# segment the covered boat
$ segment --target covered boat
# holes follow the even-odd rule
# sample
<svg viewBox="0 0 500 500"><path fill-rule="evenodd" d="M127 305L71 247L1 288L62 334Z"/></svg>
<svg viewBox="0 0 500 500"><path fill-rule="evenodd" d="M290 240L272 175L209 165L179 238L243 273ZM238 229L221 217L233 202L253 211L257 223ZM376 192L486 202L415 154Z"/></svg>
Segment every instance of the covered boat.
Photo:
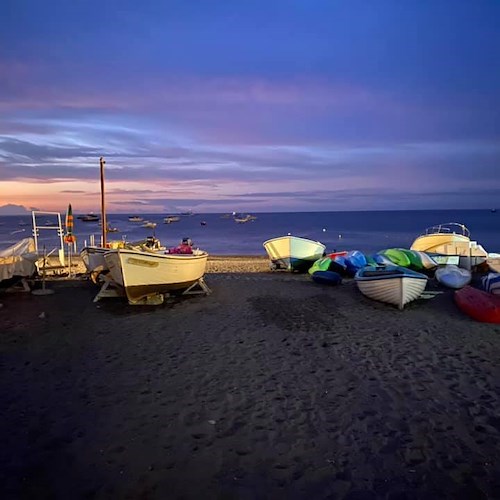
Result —
<svg viewBox="0 0 500 500"><path fill-rule="evenodd" d="M394 305L401 309L408 303L420 297L426 286L427 282L427 276L412 270L398 266L366 266L358 271L355 276L355 280L360 291L369 298Z"/></svg>
<svg viewBox="0 0 500 500"><path fill-rule="evenodd" d="M313 264L317 260L323 257L326 247L322 243L308 239L295 236L289 235L266 240L263 245L270 259L272 269L283 269L289 271L306 272Z"/></svg>
<svg viewBox="0 0 500 500"><path fill-rule="evenodd" d="M39 257L36 251L35 242L33 238L25 238L5 249L0 251L0 286L10 286L21 280L31 277L36 271L36 263ZM25 282L24 281L25 289L28 289Z"/></svg>
<svg viewBox="0 0 500 500"><path fill-rule="evenodd" d="M204 291L208 290L202 280L207 266L208 253L200 250L194 250L192 254L166 254L123 248L119 248L105 253L104 257L113 282L123 288L130 304L159 303L163 302L163 295L172 292L185 292L198 283Z"/></svg>

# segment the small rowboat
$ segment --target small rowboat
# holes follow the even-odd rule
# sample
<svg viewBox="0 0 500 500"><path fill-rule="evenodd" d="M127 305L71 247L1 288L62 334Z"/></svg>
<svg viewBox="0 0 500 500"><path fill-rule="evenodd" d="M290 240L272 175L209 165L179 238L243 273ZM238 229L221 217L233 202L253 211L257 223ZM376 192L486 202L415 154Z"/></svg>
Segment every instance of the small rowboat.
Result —
<svg viewBox="0 0 500 500"><path fill-rule="evenodd" d="M369 298L394 305L401 309L408 303L420 297L426 286L428 279L426 275L417 272L400 266L381 266L377 267L367 266L358 271L355 276L355 280L360 291Z"/></svg>

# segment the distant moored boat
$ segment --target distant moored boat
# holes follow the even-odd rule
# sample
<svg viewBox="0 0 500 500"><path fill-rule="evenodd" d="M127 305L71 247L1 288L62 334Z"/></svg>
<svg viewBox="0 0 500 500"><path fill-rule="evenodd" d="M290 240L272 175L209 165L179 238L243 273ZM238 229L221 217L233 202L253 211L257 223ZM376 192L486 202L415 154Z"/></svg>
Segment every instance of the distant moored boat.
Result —
<svg viewBox="0 0 500 500"><path fill-rule="evenodd" d="M77 217L78 219L84 222L98 222L100 219L101 218L97 215L92 213L88 213L90 214L82 215Z"/></svg>

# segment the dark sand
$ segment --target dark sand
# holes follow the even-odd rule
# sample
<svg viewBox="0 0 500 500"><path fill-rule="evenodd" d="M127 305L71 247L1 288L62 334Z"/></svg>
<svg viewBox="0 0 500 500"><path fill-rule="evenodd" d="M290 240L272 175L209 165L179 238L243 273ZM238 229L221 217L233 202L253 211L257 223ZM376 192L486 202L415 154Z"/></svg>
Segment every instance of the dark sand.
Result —
<svg viewBox="0 0 500 500"><path fill-rule="evenodd" d="M313 283L309 276L280 273L216 273L213 268L205 278L213 294L168 300L162 306L130 306L120 297L92 303L98 288L88 281L62 280L47 283L56 294L42 297L24 293L0 294L2 424L0 433L0 498L225 499L467 499L500 498L500 325L479 324L464 316L454 305L451 292L410 304L403 312L361 296L352 280L333 288Z"/></svg>

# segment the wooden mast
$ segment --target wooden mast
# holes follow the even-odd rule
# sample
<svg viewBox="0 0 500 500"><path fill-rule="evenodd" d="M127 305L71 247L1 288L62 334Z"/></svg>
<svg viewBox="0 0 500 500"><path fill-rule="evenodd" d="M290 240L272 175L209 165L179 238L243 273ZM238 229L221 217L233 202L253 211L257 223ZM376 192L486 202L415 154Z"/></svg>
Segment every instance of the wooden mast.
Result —
<svg viewBox="0 0 500 500"><path fill-rule="evenodd" d="M105 161L103 157L100 157L100 175L101 197L101 213L102 235L102 247L106 247L107 241L106 242L107 228L106 212L105 203L105 198L104 175L104 169Z"/></svg>

